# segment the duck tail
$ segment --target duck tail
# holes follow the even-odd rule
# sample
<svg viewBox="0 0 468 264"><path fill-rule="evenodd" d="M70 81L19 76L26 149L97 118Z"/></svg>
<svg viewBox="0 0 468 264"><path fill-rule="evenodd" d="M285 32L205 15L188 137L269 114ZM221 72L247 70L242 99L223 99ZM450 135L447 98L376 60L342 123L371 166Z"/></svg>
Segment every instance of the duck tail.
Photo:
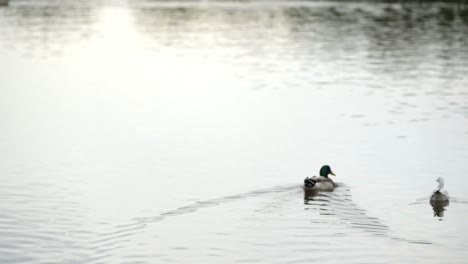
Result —
<svg viewBox="0 0 468 264"><path fill-rule="evenodd" d="M315 186L316 183L317 182L312 179L307 177L307 178L304 179L304 186L310 188Z"/></svg>

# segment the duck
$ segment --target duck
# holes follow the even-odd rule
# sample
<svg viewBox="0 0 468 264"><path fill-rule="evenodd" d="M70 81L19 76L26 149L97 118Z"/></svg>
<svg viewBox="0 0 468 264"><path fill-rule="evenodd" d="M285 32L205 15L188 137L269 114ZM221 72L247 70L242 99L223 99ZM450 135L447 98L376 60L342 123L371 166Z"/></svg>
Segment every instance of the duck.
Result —
<svg viewBox="0 0 468 264"><path fill-rule="evenodd" d="M430 197L430 203L433 208L434 212L434 216L443 217L444 215L445 207L449 205L449 196L448 192L444 189L444 180L442 177L438 177L435 181L439 184L438 185L434 191L432 193Z"/></svg>
<svg viewBox="0 0 468 264"><path fill-rule="evenodd" d="M320 170L319 172L319 176L308 177L304 179L304 189L308 191L326 191L330 192L333 191L336 186L337 185L333 182L334 181L327 176L331 175L336 176L336 174L332 171L330 166L328 165L323 165Z"/></svg>
<svg viewBox="0 0 468 264"><path fill-rule="evenodd" d="M438 185L434 191L432 193L430 199L431 202L442 202L449 201L449 196L448 192L444 189L444 180L442 177L438 177L435 181L439 184Z"/></svg>

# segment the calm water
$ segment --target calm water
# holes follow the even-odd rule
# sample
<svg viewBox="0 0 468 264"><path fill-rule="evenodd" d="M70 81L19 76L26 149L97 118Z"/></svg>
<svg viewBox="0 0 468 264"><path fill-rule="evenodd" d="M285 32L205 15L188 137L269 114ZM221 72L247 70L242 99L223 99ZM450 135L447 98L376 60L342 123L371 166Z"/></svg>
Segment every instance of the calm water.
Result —
<svg viewBox="0 0 468 264"><path fill-rule="evenodd" d="M465 263L468 256L468 179L468 17L446 6L428 4L401 6L388 4L279 1L213 2L131 0L127 1L14 0L0 10L0 263L335 263ZM331 164L341 185L334 192L304 199L302 179L316 174L322 164ZM437 217L427 198L441 175L453 200Z"/></svg>

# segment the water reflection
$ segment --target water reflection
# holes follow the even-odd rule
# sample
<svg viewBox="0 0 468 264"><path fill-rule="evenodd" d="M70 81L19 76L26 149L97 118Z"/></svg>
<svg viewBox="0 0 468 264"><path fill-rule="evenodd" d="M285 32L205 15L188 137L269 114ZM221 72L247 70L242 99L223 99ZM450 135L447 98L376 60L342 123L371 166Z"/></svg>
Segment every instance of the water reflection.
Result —
<svg viewBox="0 0 468 264"><path fill-rule="evenodd" d="M319 211L321 215L333 215L340 218L341 222L353 228L371 233L372 235L387 236L388 231L388 227L377 218L373 217L367 215L365 210L361 208L353 202L349 187L343 184L339 184L335 191L331 192L317 192L304 188L304 203L307 209L314 209Z"/></svg>
<svg viewBox="0 0 468 264"><path fill-rule="evenodd" d="M457 18L446 24L447 17L439 14L456 8L451 6L447 7L420 8L418 4L366 6L357 4L338 6L325 3L309 5L305 2L298 6L266 6L262 5L246 8L245 5L231 2L217 4L208 8L197 6L171 6L164 2L132 2L136 28L146 37L153 39L147 42L149 47L155 51L174 52L181 56L192 56L194 50L206 58L221 58L224 63L239 64L249 60L253 54L262 60L257 64L243 64L245 71L240 70L239 75L244 77L254 70L263 83L258 81L255 86L264 87L264 82L276 75L292 74L299 78L304 78L299 74L304 69L313 69L315 73L314 80L314 88L319 89L323 84L334 83L345 83L349 85L362 85L365 79L377 75L384 79L399 74L398 84L407 88L398 90L399 94L395 95L395 90L378 84L369 87L365 94L374 95L377 89L391 97L397 96L406 97L407 104L388 112L400 115L406 115L419 105L412 102L424 93L432 93L432 96L441 100L441 105L450 105L443 109L436 107L431 114L439 112L443 115L454 112L462 113L461 105L452 104L462 98L454 94L450 95L447 91L459 85L460 77L464 74L460 70L467 66L468 56L466 49L468 42L460 17L462 10L457 11ZM369 74L350 77L342 75L338 72L322 72L324 67L319 65L339 66L342 72L355 71L356 61L366 57L366 64L361 66L367 70ZM429 74L434 78L440 77L443 82L437 90L431 90L422 83L411 83L416 77ZM278 66L274 61L278 59L291 64L287 69ZM425 116L411 117L410 120L428 121ZM244 46L241 40L245 37L255 40ZM428 58L437 58L437 63L429 62ZM294 81L285 85L295 87ZM260 27L264 28L263 32L256 31ZM283 86L267 83L273 87ZM172 32L169 39L167 31Z"/></svg>
<svg viewBox="0 0 468 264"><path fill-rule="evenodd" d="M96 21L96 11L100 8L92 1L78 1L16 1L7 8L0 10L0 34L2 35L0 43L26 56L40 57L63 56L65 51L72 49L92 37L95 32L92 26Z"/></svg>
<svg viewBox="0 0 468 264"><path fill-rule="evenodd" d="M306 205L309 201L313 200L316 195L317 197L318 191L312 190L308 188L303 188L304 192L304 202Z"/></svg>
<svg viewBox="0 0 468 264"><path fill-rule="evenodd" d="M247 251L255 257L242 259L270 263L309 263L315 261L342 262L343 256L351 257L355 263L402 262L393 252L407 252L408 243L428 245L432 240L425 235L435 221L427 213L427 198L420 213L386 201L379 203L373 199L399 191L401 180L407 181L412 198L424 173L409 179L401 171L420 172L422 167L433 173L441 163L450 164L449 169L465 171L468 106L466 11L444 4L422 9L418 4L389 4L270 1L100 1L16 0L0 10L0 53L8 58L0 60L0 69L6 73L0 81L1 147L6 150L0 160L1 178L0 261L8 263L53 263L60 259L66 262L93 263L109 262L158 263L164 260L182 263L219 256L214 262L229 262L227 255L232 252L233 262ZM271 186L294 182L317 160L333 160L378 186L377 191L364 190L360 201L352 198L348 187L342 186L332 193L302 195L300 187L263 189L265 185ZM462 245L467 223L455 223L451 236L442 242ZM407 253L416 261L427 261L428 247L416 247L420 254ZM319 260L307 254L317 246L309 244L322 236ZM385 250L357 257L356 251L366 252L376 241ZM448 246L439 253L454 256L455 262L463 258L455 248ZM394 171L388 184L380 184L390 176L365 173L372 168L376 171ZM413 229L421 226L422 232L411 230L394 235L403 226ZM454 201L445 221L456 214ZM332 260L325 252L339 252ZM342 180L351 183L355 178L349 177ZM378 214L380 207L390 208ZM123 261L115 259L121 253Z"/></svg>

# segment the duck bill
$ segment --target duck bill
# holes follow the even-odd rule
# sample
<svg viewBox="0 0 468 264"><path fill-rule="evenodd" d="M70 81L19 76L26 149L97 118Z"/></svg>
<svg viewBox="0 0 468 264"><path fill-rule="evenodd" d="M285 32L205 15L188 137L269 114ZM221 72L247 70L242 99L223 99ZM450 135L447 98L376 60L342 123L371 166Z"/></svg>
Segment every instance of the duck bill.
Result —
<svg viewBox="0 0 468 264"><path fill-rule="evenodd" d="M336 174L334 172L330 172L330 174L336 177Z"/></svg>

